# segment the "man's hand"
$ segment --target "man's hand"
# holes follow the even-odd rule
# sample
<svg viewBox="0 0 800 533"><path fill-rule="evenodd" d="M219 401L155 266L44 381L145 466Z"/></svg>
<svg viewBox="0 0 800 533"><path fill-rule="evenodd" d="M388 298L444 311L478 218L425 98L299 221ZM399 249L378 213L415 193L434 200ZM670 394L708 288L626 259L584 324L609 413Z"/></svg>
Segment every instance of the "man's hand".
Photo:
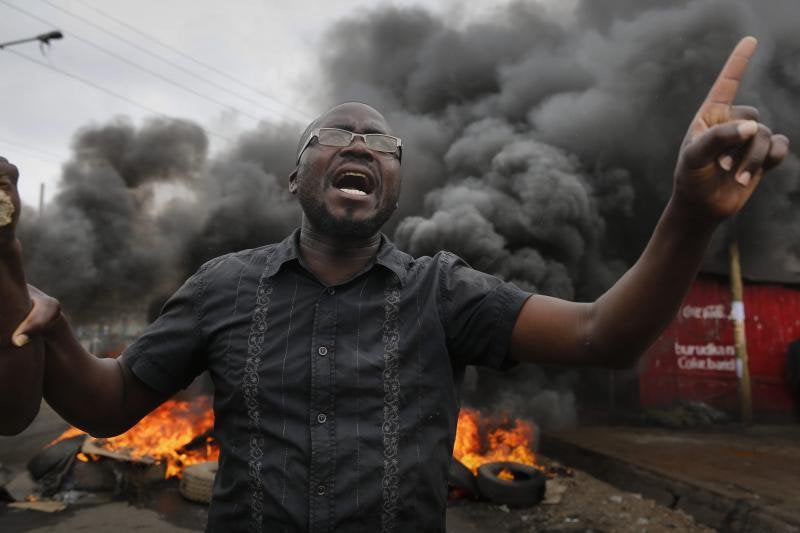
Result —
<svg viewBox="0 0 800 533"><path fill-rule="evenodd" d="M746 37L737 44L691 123L681 148L675 174L675 184L672 203L692 217L717 222L739 211L754 191L766 171L780 163L788 152L789 140L783 135L773 134L767 126L758 122L758 111L752 107L732 105L742 78L757 45L756 38Z"/></svg>
<svg viewBox="0 0 800 533"><path fill-rule="evenodd" d="M8 162L8 160L0 156L0 245L11 243L15 238L15 231L20 213L20 200L17 188L17 184L19 175L16 167Z"/></svg>
<svg viewBox="0 0 800 533"><path fill-rule="evenodd" d="M738 211L747 201L766 170L780 163L788 152L788 139L782 135L773 135L767 127L758 123L758 113L754 108L732 105L740 82L756 46L755 38L747 37L737 45L690 125L678 158L673 195L641 257L610 289L593 303L574 303L538 295L528 299L521 311L512 334L511 355L519 360L555 364L626 366L633 364L672 319L699 267L717 223Z"/></svg>
<svg viewBox="0 0 800 533"><path fill-rule="evenodd" d="M46 335L55 325L61 315L60 301L48 295L32 285L28 284L28 292L32 303L32 307L29 313L12 334L12 343L19 347L23 346L29 342L30 338L34 335L41 334Z"/></svg>

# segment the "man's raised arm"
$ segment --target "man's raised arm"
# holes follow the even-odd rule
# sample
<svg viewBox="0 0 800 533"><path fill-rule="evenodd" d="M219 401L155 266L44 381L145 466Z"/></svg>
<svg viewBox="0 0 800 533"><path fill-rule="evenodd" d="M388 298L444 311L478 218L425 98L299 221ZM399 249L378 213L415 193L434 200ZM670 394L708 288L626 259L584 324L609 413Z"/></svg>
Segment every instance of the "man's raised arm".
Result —
<svg viewBox="0 0 800 533"><path fill-rule="evenodd" d="M31 307L22 266L21 246L15 236L15 230L20 212L20 201L16 186L18 178L18 170L4 158L0 157L0 435L13 435L23 430L37 414L42 396L42 379L44 351L42 341L38 340L23 347L16 347L11 342L12 333L21 320L27 315Z"/></svg>
<svg viewBox="0 0 800 533"><path fill-rule="evenodd" d="M18 172L6 159L0 159L0 434L15 434L25 428L36 414L42 397L66 420L75 426L97 436L109 436L124 432L163 400L163 396L145 385L120 362L113 359L100 359L88 353L76 339L56 300L33 288L26 285L23 267L21 246L15 235L20 206L17 188Z"/></svg>
<svg viewBox="0 0 800 533"><path fill-rule="evenodd" d="M756 47L756 39L749 36L738 43L691 123L678 157L672 196L643 254L630 270L594 303L574 303L543 296L532 296L523 306L512 333L511 355L518 360L546 363L608 366L629 366L641 355L673 318L699 268L713 232L719 223L739 211L750 197L766 171L780 163L788 152L789 141L784 135L774 135L765 125L758 123L758 112L754 108L732 105L740 83Z"/></svg>

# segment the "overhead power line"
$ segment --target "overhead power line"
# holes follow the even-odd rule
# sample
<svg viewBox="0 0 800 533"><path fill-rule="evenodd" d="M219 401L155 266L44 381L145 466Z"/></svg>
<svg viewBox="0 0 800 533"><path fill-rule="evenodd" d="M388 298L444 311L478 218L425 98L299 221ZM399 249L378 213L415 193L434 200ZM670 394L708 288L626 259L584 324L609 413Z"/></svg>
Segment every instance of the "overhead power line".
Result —
<svg viewBox="0 0 800 533"><path fill-rule="evenodd" d="M124 101L134 106L164 118L171 119L174 118L149 106L136 101L126 96L109 89L87 79L40 60L36 59L14 50L5 50L6 52L43 67L91 87L99 91ZM208 134L216 137L230 143L233 142L230 138L206 128L201 128Z"/></svg>
<svg viewBox="0 0 800 533"><path fill-rule="evenodd" d="M105 34L126 44L131 47L191 76L199 80L225 92L235 97L257 106L268 112L279 116L285 119L292 119L284 113L273 108L264 106L262 103L247 96L233 91L221 84L199 75L183 66L139 45L135 42L120 36L87 19L68 10L48 0L41 0L46 4L53 8L58 10L67 15L80 21ZM278 104L284 107L289 107L283 104Z"/></svg>
<svg viewBox="0 0 800 533"><path fill-rule="evenodd" d="M237 112L257 122L262 119L227 103L206 95L171 79L163 75L126 58L95 43L89 40L71 33L70 37L81 42L133 67L181 89L189 93L204 99L220 106ZM5 0L0 0L0 2L32 18L48 24L52 23Z"/></svg>
<svg viewBox="0 0 800 533"><path fill-rule="evenodd" d="M68 156L59 154L45 150L37 148L30 147L26 145L18 143L17 141L13 141L2 138L0 138L0 143L16 147L16 148L25 150L32 153L36 153L45 157L53 159L57 161L61 161L68 158Z"/></svg>
<svg viewBox="0 0 800 533"><path fill-rule="evenodd" d="M0 139L0 144L10 146L14 152L18 152L25 156L50 164L59 164L68 158L65 157L49 155L45 152L40 151L36 149L27 147L24 145L2 139Z"/></svg>
<svg viewBox="0 0 800 533"><path fill-rule="evenodd" d="M210 64L206 63L163 41L154 36L142 31L134 26L122 20L117 18L98 8L89 4L82 0L77 0L77 2L96 12L105 18L112 21L138 35L157 44L190 61L221 76L238 85L262 96L285 108L294 112L305 119L310 120L313 118L304 111L283 102L277 99L268 93L250 85ZM47 3L56 7L50 0L42 0Z"/></svg>

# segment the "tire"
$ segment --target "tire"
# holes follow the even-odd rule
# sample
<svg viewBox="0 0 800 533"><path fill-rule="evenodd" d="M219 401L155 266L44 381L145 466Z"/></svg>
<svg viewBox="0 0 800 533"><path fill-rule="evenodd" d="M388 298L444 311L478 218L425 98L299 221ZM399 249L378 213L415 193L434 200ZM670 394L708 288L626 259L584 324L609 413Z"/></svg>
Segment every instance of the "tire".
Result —
<svg viewBox="0 0 800 533"><path fill-rule="evenodd" d="M505 504L511 507L529 507L538 503L544 498L546 477L541 471L530 466L514 462L496 462L485 464L479 467L477 473L477 482L481 495L490 501L497 504ZM506 480L498 477L498 473L504 469L509 470L514 476L515 480Z"/></svg>
<svg viewBox="0 0 800 533"><path fill-rule="evenodd" d="M460 489L469 493L469 496L476 499L480 496L476 480L471 470L458 460L451 456L448 472L448 482L450 486Z"/></svg>
<svg viewBox="0 0 800 533"><path fill-rule="evenodd" d="M212 496L213 486L216 473L218 469L218 461L209 461L188 466L184 469L179 488L181 494L188 500L203 503L210 503Z"/></svg>

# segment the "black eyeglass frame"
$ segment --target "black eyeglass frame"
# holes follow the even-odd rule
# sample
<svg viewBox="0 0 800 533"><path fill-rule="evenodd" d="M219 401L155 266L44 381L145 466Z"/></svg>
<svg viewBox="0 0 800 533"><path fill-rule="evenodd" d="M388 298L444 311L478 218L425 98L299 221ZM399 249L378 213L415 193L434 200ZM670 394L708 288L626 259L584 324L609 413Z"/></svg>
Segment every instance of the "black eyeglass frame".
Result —
<svg viewBox="0 0 800 533"><path fill-rule="evenodd" d="M371 150L377 151L381 153L393 154L397 154L398 161L402 160L402 139L388 134L376 133L361 134L338 128L324 127L326 128L318 128L313 130L304 144L302 148L298 153L296 164L299 164L300 159L305 150L309 147L314 137L319 141L319 135L322 130L332 130L349 134L350 138L349 142L345 145L329 145L319 142L322 146L343 147L350 146L356 137L361 137L366 146ZM370 147L368 137L387 137L396 141L396 147L394 151L386 151Z"/></svg>

